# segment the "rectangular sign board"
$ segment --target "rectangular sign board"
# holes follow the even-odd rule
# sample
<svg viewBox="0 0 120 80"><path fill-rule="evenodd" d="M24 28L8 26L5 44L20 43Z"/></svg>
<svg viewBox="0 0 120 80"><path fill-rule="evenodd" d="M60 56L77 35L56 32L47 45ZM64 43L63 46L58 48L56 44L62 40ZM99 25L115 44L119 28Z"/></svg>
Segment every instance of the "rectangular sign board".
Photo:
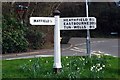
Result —
<svg viewBox="0 0 120 80"><path fill-rule="evenodd" d="M96 27L96 18L94 17L73 17L69 18L61 18L60 21L60 30L75 30L88 29L95 29Z"/></svg>
<svg viewBox="0 0 120 80"><path fill-rule="evenodd" d="M53 17L30 17L30 24L33 25L55 25L55 18Z"/></svg>

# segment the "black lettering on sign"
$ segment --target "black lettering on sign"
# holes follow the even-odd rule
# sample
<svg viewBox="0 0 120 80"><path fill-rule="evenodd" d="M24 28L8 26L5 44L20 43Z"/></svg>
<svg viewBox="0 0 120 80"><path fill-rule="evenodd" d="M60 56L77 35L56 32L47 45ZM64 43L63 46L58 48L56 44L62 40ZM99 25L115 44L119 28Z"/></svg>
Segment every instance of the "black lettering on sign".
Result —
<svg viewBox="0 0 120 80"><path fill-rule="evenodd" d="M40 22L40 20L35 20L38 22Z"/></svg>
<svg viewBox="0 0 120 80"><path fill-rule="evenodd" d="M87 18L83 18L82 21L87 21L88 19Z"/></svg>
<svg viewBox="0 0 120 80"><path fill-rule="evenodd" d="M71 21L71 25L74 25L73 21L72 23Z"/></svg>
<svg viewBox="0 0 120 80"><path fill-rule="evenodd" d="M94 26L90 26L90 28L94 28Z"/></svg>
<svg viewBox="0 0 120 80"><path fill-rule="evenodd" d="M77 25L76 21L75 23L74 21L74 25Z"/></svg>
<svg viewBox="0 0 120 80"><path fill-rule="evenodd" d="M78 26L78 29L81 29L81 26Z"/></svg>
<svg viewBox="0 0 120 80"><path fill-rule="evenodd" d="M36 22L36 20L33 21Z"/></svg>
<svg viewBox="0 0 120 80"><path fill-rule="evenodd" d="M85 18L85 21L88 21L88 18Z"/></svg>
<svg viewBox="0 0 120 80"><path fill-rule="evenodd" d="M71 29L71 26L64 26L64 29Z"/></svg>
<svg viewBox="0 0 120 80"><path fill-rule="evenodd" d="M82 19L79 19L79 21L82 21Z"/></svg>
<svg viewBox="0 0 120 80"><path fill-rule="evenodd" d="M77 19L74 19L74 21L77 21Z"/></svg>
<svg viewBox="0 0 120 80"><path fill-rule="evenodd" d="M74 25L80 25L80 22L75 22Z"/></svg>
<svg viewBox="0 0 120 80"><path fill-rule="evenodd" d="M66 22L64 22L64 25L68 25L68 23Z"/></svg>
<svg viewBox="0 0 120 80"><path fill-rule="evenodd" d="M90 25L94 25L95 23L94 22L90 22Z"/></svg>
<svg viewBox="0 0 120 80"><path fill-rule="evenodd" d="M73 27L76 28L76 26Z"/></svg>
<svg viewBox="0 0 120 80"><path fill-rule="evenodd" d="M64 26L65 30L67 27L68 26Z"/></svg>
<svg viewBox="0 0 120 80"><path fill-rule="evenodd" d="M71 25L71 22L69 22L69 25Z"/></svg>
<svg viewBox="0 0 120 80"><path fill-rule="evenodd" d="M69 19L69 21L74 21L74 19Z"/></svg>
<svg viewBox="0 0 120 80"><path fill-rule="evenodd" d="M86 22L87 25L90 23Z"/></svg>
<svg viewBox="0 0 120 80"><path fill-rule="evenodd" d="M82 25L85 23L81 22Z"/></svg>
<svg viewBox="0 0 120 80"><path fill-rule="evenodd" d="M89 21L92 21L92 18L89 18Z"/></svg>
<svg viewBox="0 0 120 80"><path fill-rule="evenodd" d="M89 18L89 21L95 21L94 18Z"/></svg>
<svg viewBox="0 0 120 80"><path fill-rule="evenodd" d="M65 24L68 25L68 23Z"/></svg>
<svg viewBox="0 0 120 80"><path fill-rule="evenodd" d="M71 26L68 27L71 28Z"/></svg>
<svg viewBox="0 0 120 80"><path fill-rule="evenodd" d="M92 26L89 27L92 28Z"/></svg>
<svg viewBox="0 0 120 80"><path fill-rule="evenodd" d="M44 20L40 19L36 20L35 18L34 22L41 22L48 23L53 21L51 20Z"/></svg>
<svg viewBox="0 0 120 80"><path fill-rule="evenodd" d="M74 22L74 25L76 25L76 22Z"/></svg>
<svg viewBox="0 0 120 80"><path fill-rule="evenodd" d="M63 19L63 21L68 21L68 19Z"/></svg>
<svg viewBox="0 0 120 80"><path fill-rule="evenodd" d="M52 23L52 20L50 20L50 23Z"/></svg>
<svg viewBox="0 0 120 80"><path fill-rule="evenodd" d="M36 20L36 22L40 22L40 20Z"/></svg>
<svg viewBox="0 0 120 80"><path fill-rule="evenodd" d="M45 22L45 20L42 21Z"/></svg>
<svg viewBox="0 0 120 80"><path fill-rule="evenodd" d="M81 29L85 28L83 27L85 26L80 26Z"/></svg>
<svg viewBox="0 0 120 80"><path fill-rule="evenodd" d="M76 20L77 21L79 21L78 17Z"/></svg>
<svg viewBox="0 0 120 80"><path fill-rule="evenodd" d="M51 20L47 20L48 24L50 21Z"/></svg>
<svg viewBox="0 0 120 80"><path fill-rule="evenodd" d="M85 26L80 27L83 29L84 27Z"/></svg>
<svg viewBox="0 0 120 80"><path fill-rule="evenodd" d="M49 23L49 20L46 20L47 23Z"/></svg>
<svg viewBox="0 0 120 80"><path fill-rule="evenodd" d="M86 22L84 22L84 25L86 25Z"/></svg>
<svg viewBox="0 0 120 80"><path fill-rule="evenodd" d="M84 29L86 29L86 26L84 26Z"/></svg>
<svg viewBox="0 0 120 80"><path fill-rule="evenodd" d="M38 22L38 20L35 21Z"/></svg>
<svg viewBox="0 0 120 80"><path fill-rule="evenodd" d="M43 22L43 20L39 20L36 22Z"/></svg>
<svg viewBox="0 0 120 80"><path fill-rule="evenodd" d="M64 24L65 25L66 25L65 21Z"/></svg>

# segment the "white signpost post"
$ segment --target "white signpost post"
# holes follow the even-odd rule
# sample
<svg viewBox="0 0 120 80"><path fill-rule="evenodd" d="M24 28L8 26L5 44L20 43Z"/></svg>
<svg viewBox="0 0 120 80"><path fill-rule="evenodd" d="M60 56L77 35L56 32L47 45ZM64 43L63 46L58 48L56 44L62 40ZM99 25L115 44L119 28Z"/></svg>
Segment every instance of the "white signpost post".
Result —
<svg viewBox="0 0 120 80"><path fill-rule="evenodd" d="M87 29L87 30L91 29L95 29L96 27L96 18L94 17L76 17L64 18L60 18L60 12L57 10L55 10L53 14L54 14L54 17L30 17L30 24L33 25L55 25L54 32L54 62L53 67L55 71L56 72L60 72L58 71L62 68L61 63L61 56L60 41L60 30L80 30Z"/></svg>
<svg viewBox="0 0 120 80"><path fill-rule="evenodd" d="M57 10L55 10L53 14L55 18L55 22L54 35L54 62L53 67L55 72L58 73L62 67L61 64L61 55L60 42L60 12Z"/></svg>

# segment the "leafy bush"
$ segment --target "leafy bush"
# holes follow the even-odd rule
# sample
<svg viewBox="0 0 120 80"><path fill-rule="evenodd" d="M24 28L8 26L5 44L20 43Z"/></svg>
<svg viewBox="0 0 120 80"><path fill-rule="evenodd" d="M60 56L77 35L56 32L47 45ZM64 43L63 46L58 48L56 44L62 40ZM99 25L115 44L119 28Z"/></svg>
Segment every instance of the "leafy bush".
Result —
<svg viewBox="0 0 120 80"><path fill-rule="evenodd" d="M28 43L26 39L25 38L25 33L26 27L25 27L18 22L13 16L4 16L2 19L2 32L3 46L3 53L7 53L20 52L26 51L28 47Z"/></svg>
<svg viewBox="0 0 120 80"><path fill-rule="evenodd" d="M44 33L41 32L36 30L32 30L28 29L29 30L25 33L27 34L26 37L29 43L29 48L34 49L38 49L42 48L45 42L45 37Z"/></svg>

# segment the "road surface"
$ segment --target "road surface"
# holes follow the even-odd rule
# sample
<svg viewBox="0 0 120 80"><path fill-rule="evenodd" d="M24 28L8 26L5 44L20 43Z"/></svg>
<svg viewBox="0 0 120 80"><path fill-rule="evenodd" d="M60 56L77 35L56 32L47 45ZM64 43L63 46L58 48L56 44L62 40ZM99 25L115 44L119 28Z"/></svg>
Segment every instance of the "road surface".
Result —
<svg viewBox="0 0 120 80"><path fill-rule="evenodd" d="M102 38L91 38L91 53L96 52L100 52L104 54L109 54L113 56L119 56L118 51L119 53L118 49L119 51L118 46L118 39ZM82 56L86 55L86 39L84 38L71 38L69 42L67 43L69 44L62 44L61 47L62 56ZM53 56L54 52L53 48L51 49L39 50L32 52L23 53L21 54L22 53L10 55L3 55L3 59L14 59L19 58L17 59L22 58L27 58L36 57Z"/></svg>
<svg viewBox="0 0 120 80"><path fill-rule="evenodd" d="M92 38L91 41L91 53L96 52L100 52L105 54L109 54L113 56L118 56L119 55L118 52L119 52L118 49L119 51L118 46L118 39L103 38ZM72 47L64 51L62 51L62 55L86 55L86 39L84 38L71 38L69 42L72 46Z"/></svg>

